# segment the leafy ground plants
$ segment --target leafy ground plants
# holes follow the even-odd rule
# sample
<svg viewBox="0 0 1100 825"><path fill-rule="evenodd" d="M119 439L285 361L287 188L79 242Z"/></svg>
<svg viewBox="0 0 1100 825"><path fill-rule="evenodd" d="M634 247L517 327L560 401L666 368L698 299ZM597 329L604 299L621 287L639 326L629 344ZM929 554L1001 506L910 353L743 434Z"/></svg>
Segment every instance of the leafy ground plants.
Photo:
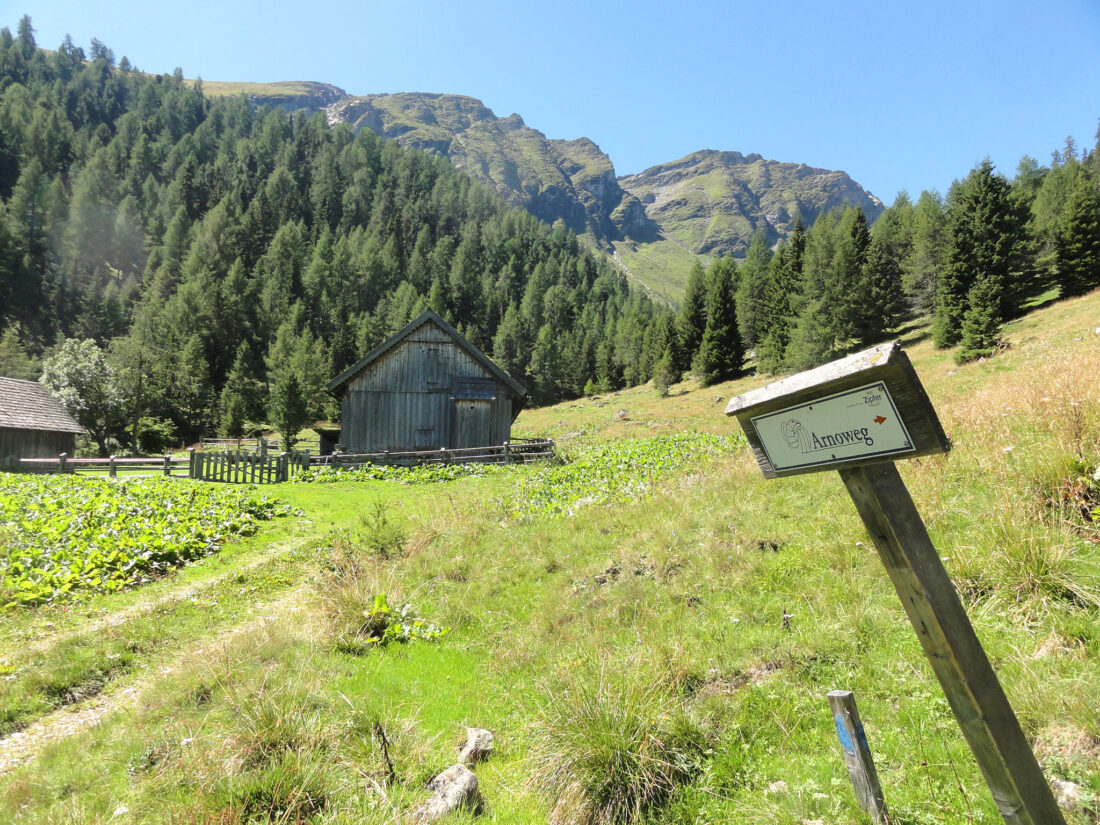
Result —
<svg viewBox="0 0 1100 825"><path fill-rule="evenodd" d="M317 483L328 484L352 481L391 481L404 484L428 484L455 480L460 478L486 476L500 468L482 464L425 464L407 467L403 466L367 464L353 468L320 467L301 474L294 479L295 483Z"/></svg>
<svg viewBox="0 0 1100 825"><path fill-rule="evenodd" d="M449 632L449 628L442 627L417 616L413 605L406 602L391 604L388 595L396 585L375 568L375 559L397 552L404 546L406 536L402 529L389 520L383 503L376 501L371 516L362 517L363 529L361 534L343 531L332 534L323 546L319 587L323 611L328 620L337 649L354 654L362 653L374 647L384 647L391 643L405 643L413 641L436 641Z"/></svg>
<svg viewBox="0 0 1100 825"><path fill-rule="evenodd" d="M641 498L662 478L732 452L745 444L743 436L725 436L691 432L631 439L585 448L573 455L564 454L562 464L540 467L520 485L509 507L514 513L533 517L538 515L571 514L584 505L623 503Z"/></svg>
<svg viewBox="0 0 1100 825"><path fill-rule="evenodd" d="M214 553L228 537L254 534L259 522L290 513L289 508L271 500L254 496L250 490L172 479L99 479L66 475L32 476L0 474L0 601L6 607L59 601L82 592L112 592L149 579L174 567Z"/></svg>

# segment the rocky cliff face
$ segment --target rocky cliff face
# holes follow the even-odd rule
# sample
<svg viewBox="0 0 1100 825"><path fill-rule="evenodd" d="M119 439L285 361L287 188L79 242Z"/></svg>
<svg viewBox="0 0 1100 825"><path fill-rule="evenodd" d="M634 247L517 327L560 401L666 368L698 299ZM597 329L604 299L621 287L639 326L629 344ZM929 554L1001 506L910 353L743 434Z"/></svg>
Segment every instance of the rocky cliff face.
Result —
<svg viewBox="0 0 1100 825"><path fill-rule="evenodd" d="M345 122L356 128L368 128L382 136L397 140L404 145L424 149L450 158L458 166L491 186L501 197L551 223L559 218L575 231L592 235L599 242L620 236L627 225L642 227L647 220L619 185L610 158L586 137L569 141L548 139L544 134L527 126L517 113L501 119L476 99L459 95L404 93L343 98L325 109L330 125Z"/></svg>
<svg viewBox="0 0 1100 825"><path fill-rule="evenodd" d="M846 204L860 205L871 222L883 211L883 204L843 172L812 168L805 165L767 160L759 155L707 150L618 179L621 186L643 204L647 215L668 236L696 254L743 256L754 232L762 228L770 245L790 234L799 215L808 227L823 210Z"/></svg>

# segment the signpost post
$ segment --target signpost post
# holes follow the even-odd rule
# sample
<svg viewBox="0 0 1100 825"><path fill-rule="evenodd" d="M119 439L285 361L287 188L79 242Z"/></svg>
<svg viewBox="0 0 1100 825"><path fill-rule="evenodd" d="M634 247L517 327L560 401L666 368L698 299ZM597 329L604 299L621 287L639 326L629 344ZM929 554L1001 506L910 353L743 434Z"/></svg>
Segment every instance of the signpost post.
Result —
<svg viewBox="0 0 1100 825"><path fill-rule="evenodd" d="M906 354L896 342L881 345L733 398L725 411L739 420L766 478L837 469L875 545L1005 822L1011 825L1065 825L1048 785L893 461L897 459L947 452L951 446Z"/></svg>

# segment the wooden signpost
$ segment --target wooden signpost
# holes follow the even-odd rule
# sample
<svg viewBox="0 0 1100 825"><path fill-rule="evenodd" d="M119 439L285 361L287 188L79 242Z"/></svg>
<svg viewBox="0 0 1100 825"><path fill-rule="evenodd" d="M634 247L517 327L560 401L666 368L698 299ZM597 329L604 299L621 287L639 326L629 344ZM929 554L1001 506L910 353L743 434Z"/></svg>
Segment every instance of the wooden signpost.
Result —
<svg viewBox="0 0 1100 825"><path fill-rule="evenodd" d="M1010 825L1065 825L1046 781L893 461L948 451L951 446L906 354L897 343L883 344L733 398L725 411L740 421L765 477L772 478L831 469L838 470L874 543L1004 819Z"/></svg>

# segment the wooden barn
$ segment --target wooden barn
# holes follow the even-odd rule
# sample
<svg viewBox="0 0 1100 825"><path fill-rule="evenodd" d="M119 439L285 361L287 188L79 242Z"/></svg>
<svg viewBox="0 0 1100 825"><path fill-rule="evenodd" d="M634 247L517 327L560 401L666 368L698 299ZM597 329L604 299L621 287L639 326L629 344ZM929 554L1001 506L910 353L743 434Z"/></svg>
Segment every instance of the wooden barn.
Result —
<svg viewBox="0 0 1100 825"><path fill-rule="evenodd" d="M71 456L74 452L76 435L84 432L83 428L69 415L59 401L37 382L0 376L0 469L14 469L16 460L25 457L54 457L63 452Z"/></svg>
<svg viewBox="0 0 1100 825"><path fill-rule="evenodd" d="M328 390L342 399L341 442L345 453L453 449L501 445L509 440L511 424L523 406L527 391L434 312L427 311L327 384Z"/></svg>

